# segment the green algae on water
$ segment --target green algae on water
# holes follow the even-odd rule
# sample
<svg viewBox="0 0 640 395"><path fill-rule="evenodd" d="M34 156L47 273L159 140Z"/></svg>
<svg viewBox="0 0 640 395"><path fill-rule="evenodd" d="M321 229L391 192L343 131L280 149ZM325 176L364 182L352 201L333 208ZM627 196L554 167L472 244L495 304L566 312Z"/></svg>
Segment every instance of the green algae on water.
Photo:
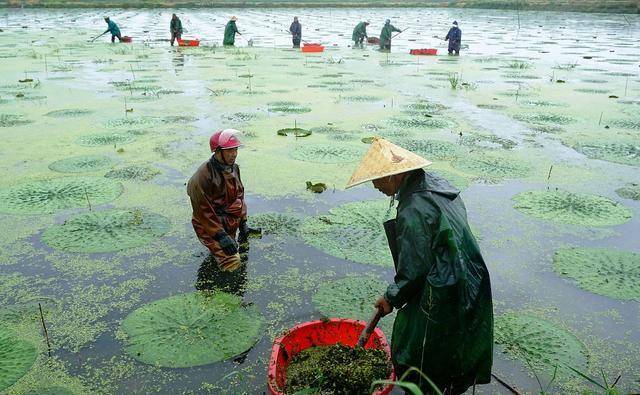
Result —
<svg viewBox="0 0 640 395"><path fill-rule="evenodd" d="M116 146L126 144L132 142L136 139L135 135L131 133L102 133L98 134L92 134L83 136L77 139L76 143L83 146L98 146L111 145Z"/></svg>
<svg viewBox="0 0 640 395"><path fill-rule="evenodd" d="M20 126L32 123L33 121L26 119L21 115L11 114L0 114L0 127L11 127Z"/></svg>
<svg viewBox="0 0 640 395"><path fill-rule="evenodd" d="M248 220L250 227L255 228L260 228L265 235L273 235L280 236L297 234L302 221L302 219L296 216L290 214L282 213L269 212L267 213L262 213L249 215Z"/></svg>
<svg viewBox="0 0 640 395"><path fill-rule="evenodd" d="M577 151L582 153L592 159L599 159L616 163L629 165L640 166L640 145L632 141L604 141L602 142L582 142L574 145L573 148Z"/></svg>
<svg viewBox="0 0 640 395"><path fill-rule="evenodd" d="M130 165L115 169L114 169L105 174L105 177L118 180L129 181L148 181L152 179L161 172L157 169L146 166L134 165Z"/></svg>
<svg viewBox="0 0 640 395"><path fill-rule="evenodd" d="M573 280L584 290L616 299L640 301L640 254L631 252L605 248L565 248L556 252L553 259L554 269L559 275Z"/></svg>
<svg viewBox="0 0 640 395"><path fill-rule="evenodd" d="M368 394L373 381L388 378L392 368L385 350L376 349L354 348L339 344L330 346L311 347L303 350L292 358L287 368L285 394Z"/></svg>
<svg viewBox="0 0 640 395"><path fill-rule="evenodd" d="M526 122L536 124L544 124L565 125L570 124L576 122L574 118L564 115L548 113L521 113L513 116L515 119Z"/></svg>
<svg viewBox="0 0 640 395"><path fill-rule="evenodd" d="M43 115L50 117L57 118L73 118L85 116L93 113L93 111L88 109L63 109L51 111Z"/></svg>
<svg viewBox="0 0 640 395"><path fill-rule="evenodd" d="M632 216L631 210L624 206L603 196L577 193L560 190L552 191L529 191L518 194L513 199L516 203L514 207L524 213L542 219L560 223L585 226L612 226L627 222Z"/></svg>
<svg viewBox="0 0 640 395"><path fill-rule="evenodd" d="M288 101L281 101L269 103L268 110L271 112L290 114L298 114L310 112L311 108L303 106L299 103Z"/></svg>
<svg viewBox="0 0 640 395"><path fill-rule="evenodd" d="M384 222L392 217L392 213L387 200L374 200L349 203L333 208L326 214L309 218L302 224L301 233L305 242L336 257L360 263L388 266L392 266L392 260L383 226Z"/></svg>
<svg viewBox="0 0 640 395"><path fill-rule="evenodd" d="M0 212L15 214L39 214L52 213L71 208L94 206L115 200L124 190L120 183L100 177L66 177L42 181L33 181L20 184L15 186L0 190Z"/></svg>
<svg viewBox="0 0 640 395"><path fill-rule="evenodd" d="M369 320L374 310L373 304L386 291L388 283L376 277L370 276L352 276L341 279L322 283L312 298L314 306L327 318L347 318L360 320L365 322ZM395 311L380 320L379 326L389 340L392 334L393 323L395 319L396 311Z"/></svg>
<svg viewBox="0 0 640 395"><path fill-rule="evenodd" d="M86 155L82 156L78 156L62 159L54 162L49 165L49 169L59 172L66 173L72 173L91 172L107 168L112 166L116 163L114 160L106 156L96 155Z"/></svg>
<svg viewBox="0 0 640 395"><path fill-rule="evenodd" d="M240 354L250 349L260 337L260 329L263 319L256 306L243 306L241 298L222 292L195 292L161 299L146 305L129 314L122 322L122 329L124 333L124 351L140 362L163 367L183 367L200 366L227 359Z"/></svg>
<svg viewBox="0 0 640 395"><path fill-rule="evenodd" d="M309 162L331 164L350 163L358 161L362 155L362 150L355 146L351 146L343 144L337 144L318 143L314 144L303 144L299 145L292 150L290 154L293 159Z"/></svg>
<svg viewBox="0 0 640 395"><path fill-rule="evenodd" d="M548 321L527 314L513 313L506 313L495 317L494 328L494 341L503 347L506 352L527 362L536 373L544 372L548 374L552 374L556 365L559 372L568 372L567 365L582 371L587 367L587 352L585 346L571 333Z"/></svg>
<svg viewBox="0 0 640 395"><path fill-rule="evenodd" d="M44 242L53 248L71 252L79 252L92 253L116 251L139 246L146 244L168 232L171 223L165 216L136 209L134 210L111 210L86 213L72 218L59 225L53 226L44 232L42 238Z"/></svg>
<svg viewBox="0 0 640 395"><path fill-rule="evenodd" d="M618 195L619 196L626 199L639 200L640 200L640 185L638 184L628 184L623 187L619 188L615 191Z"/></svg>
<svg viewBox="0 0 640 395"><path fill-rule="evenodd" d="M14 332L4 327L0 326L0 391L9 387L17 381L28 372L35 361L37 356L36 348L32 344L25 340L20 339Z"/></svg>
<svg viewBox="0 0 640 395"><path fill-rule="evenodd" d="M450 160L454 159L459 155L464 152L460 147L452 143L444 141L432 139L417 139L413 138L403 139L401 138L396 140L392 139L393 142L400 146L429 160Z"/></svg>

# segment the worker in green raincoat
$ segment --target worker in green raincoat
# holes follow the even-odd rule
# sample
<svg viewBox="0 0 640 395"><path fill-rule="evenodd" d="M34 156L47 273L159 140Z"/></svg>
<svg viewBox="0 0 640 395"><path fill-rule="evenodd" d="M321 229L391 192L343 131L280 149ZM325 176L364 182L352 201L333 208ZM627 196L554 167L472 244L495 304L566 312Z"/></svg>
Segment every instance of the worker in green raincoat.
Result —
<svg viewBox="0 0 640 395"><path fill-rule="evenodd" d="M170 24L170 29L171 37L170 42L172 47L173 46L176 39L181 41L181 36L183 32L183 29L181 21L177 16L176 14L173 14L172 17Z"/></svg>
<svg viewBox="0 0 640 395"><path fill-rule="evenodd" d="M118 41L121 42L122 38L120 30L117 24L113 21L107 16L108 17L104 17L104 19L108 26L104 33L103 34L107 33L108 31L111 35L111 43L115 42L115 38L118 38Z"/></svg>
<svg viewBox="0 0 640 395"><path fill-rule="evenodd" d="M391 37L393 32L400 32L402 31L391 24L389 19L387 19L381 31L379 39L380 39L380 51L390 51L391 45Z"/></svg>
<svg viewBox="0 0 640 395"><path fill-rule="evenodd" d="M376 138L346 187L370 181L380 191L389 196L398 196L397 219L387 221L384 225L396 269L394 280L374 305L385 315L398 308L393 330L391 352L396 374L400 378L411 366L419 369L445 394L462 394L472 385L490 382L493 350L493 312L489 274L476 241L468 225L466 210L457 190L448 182L434 173L426 173L422 168L432 163L381 138ZM434 390L419 374L411 373L404 379L418 384L424 392L430 393Z"/></svg>
<svg viewBox="0 0 640 395"><path fill-rule="evenodd" d="M235 40L235 33L241 35L236 25L237 17L232 16L230 20L226 25L224 33L223 46L234 46Z"/></svg>
<svg viewBox="0 0 640 395"><path fill-rule="evenodd" d="M354 42L353 48L363 48L364 39L368 37L367 35L366 28L370 23L368 21L364 21L357 24L354 29L352 35L352 39Z"/></svg>

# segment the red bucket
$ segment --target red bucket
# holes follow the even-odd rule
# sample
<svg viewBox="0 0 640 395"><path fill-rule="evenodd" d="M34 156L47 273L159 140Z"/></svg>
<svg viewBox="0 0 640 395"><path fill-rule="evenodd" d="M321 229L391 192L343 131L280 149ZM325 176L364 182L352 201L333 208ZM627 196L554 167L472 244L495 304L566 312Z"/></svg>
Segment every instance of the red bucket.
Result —
<svg viewBox="0 0 640 395"><path fill-rule="evenodd" d="M345 345L355 345L367 323L352 319L334 319L313 321L300 324L290 329L281 337L275 340L272 349L268 371L268 385L270 395L284 395L286 380L286 373L288 365L291 359L303 350L315 346L327 346L339 343ZM389 346L384 333L377 327L364 347L385 350L390 360L391 356ZM394 386L388 386L373 393L375 395L388 395ZM392 367L388 380L395 380L395 374Z"/></svg>
<svg viewBox="0 0 640 395"><path fill-rule="evenodd" d="M437 55L437 49L435 48L424 48L422 49L411 49L410 52L411 55Z"/></svg>
<svg viewBox="0 0 640 395"><path fill-rule="evenodd" d="M325 47L318 43L304 43L303 47L301 49L302 52L323 52Z"/></svg>
<svg viewBox="0 0 640 395"><path fill-rule="evenodd" d="M195 47L199 46L200 42L199 40L193 39L178 39L178 45L181 46Z"/></svg>
<svg viewBox="0 0 640 395"><path fill-rule="evenodd" d="M131 43L132 41L132 37L128 36L123 36L121 40L121 42L126 43Z"/></svg>

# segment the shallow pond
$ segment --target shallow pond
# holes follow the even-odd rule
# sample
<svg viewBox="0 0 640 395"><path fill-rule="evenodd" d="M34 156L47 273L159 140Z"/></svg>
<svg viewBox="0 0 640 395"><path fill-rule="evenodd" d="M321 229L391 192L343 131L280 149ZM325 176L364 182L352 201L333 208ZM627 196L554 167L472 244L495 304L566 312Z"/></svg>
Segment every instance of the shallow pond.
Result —
<svg viewBox="0 0 640 395"><path fill-rule="evenodd" d="M638 186L640 182L640 20L634 15L527 12L517 13L502 11L419 9L218 9L181 12L186 37L202 37L200 48L170 48L166 38L171 10L109 10L124 34L135 37L132 45L109 44L105 36L90 44L88 40L104 30L103 10L1 10L0 15L0 298L0 352L13 366L0 376L0 391L11 393L114 393L260 393L266 390L266 369L272 340L292 325L329 314L367 319L375 297L394 276L381 228L389 202L368 185L345 191L345 183L368 145L361 140L379 134L434 161L433 168L459 187L491 275L496 319L495 374L526 392L539 391L534 372L545 383L559 364L556 391L574 392L591 386L565 367L569 365L600 378L601 368L610 383L621 374L617 387L632 393L640 389L640 262ZM266 229L263 239L252 239L246 269L230 277L218 273L192 231L185 182L209 154L207 140L213 130L232 126L246 132L239 157L251 220ZM370 35L377 35L385 18L407 31L394 40L391 54L349 48L351 32L357 20L371 19ZM326 52L306 56L289 48L288 25L295 14L301 19L304 40L324 42ZM460 22L465 47L460 57L448 57L441 38L454 18ZM227 17L239 15L238 28L255 46L238 37L238 48L218 48ZM408 48L438 47L439 57L409 56ZM193 291L213 288L233 293L204 301ZM278 129L299 128L313 132L305 137L277 134ZM51 358L43 336L38 303L50 338ZM320 195L307 190L307 182L327 184ZM494 382L476 390L485 393L505 392ZM390 338L391 317L379 324ZM210 315L210 304L226 315Z"/></svg>

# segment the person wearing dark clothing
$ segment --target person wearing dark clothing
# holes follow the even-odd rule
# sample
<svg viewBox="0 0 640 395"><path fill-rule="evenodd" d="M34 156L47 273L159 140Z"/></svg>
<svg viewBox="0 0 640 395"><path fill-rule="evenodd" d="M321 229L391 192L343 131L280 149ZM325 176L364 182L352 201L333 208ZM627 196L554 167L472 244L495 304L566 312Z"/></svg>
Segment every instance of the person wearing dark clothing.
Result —
<svg viewBox="0 0 640 395"><path fill-rule="evenodd" d="M428 173L423 170L431 162L382 138L376 138L348 183L347 188L372 180L374 187L386 195L397 197L397 217L382 224L386 233L396 273L393 281L374 305L384 315L389 314L394 308L398 309L393 328L391 352L396 375L400 377L412 367L419 369L444 393L456 395L463 393L472 385L490 383L493 352L493 315L490 277L479 247L470 229L465 206L457 189L435 173ZM416 384L426 393L432 393L432 387L418 374L410 374L405 379Z"/></svg>
<svg viewBox="0 0 640 395"><path fill-rule="evenodd" d="M352 39L354 42L354 48L363 48L364 39L368 38L366 28L370 24L368 21L364 21L357 24L353 31L352 35Z"/></svg>
<svg viewBox="0 0 640 395"><path fill-rule="evenodd" d="M390 20L388 18L383 27L379 37L380 41L380 51L390 51L391 45L391 37L393 32L401 32L401 30L397 28L390 24Z"/></svg>
<svg viewBox="0 0 640 395"><path fill-rule="evenodd" d="M457 21L454 21L452 26L446 36L444 41L449 41L448 48L448 54L451 55L455 53L456 56L458 56L460 51L461 43L461 38L462 34L461 29L459 29Z"/></svg>
<svg viewBox="0 0 640 395"><path fill-rule="evenodd" d="M293 48L300 48L301 36L302 29L301 25L298 20L298 17L294 17L294 20L290 26L289 31L292 34Z"/></svg>
<svg viewBox="0 0 640 395"><path fill-rule="evenodd" d="M115 38L117 37L120 43L122 40L121 33L116 23L112 21L109 17L105 17L104 19L108 26L108 27L103 34L110 32L111 34L111 43L115 42Z"/></svg>
<svg viewBox="0 0 640 395"><path fill-rule="evenodd" d="M170 24L171 40L171 46L175 45L174 44L175 39L180 40L183 32L182 24L180 19L178 18L176 14L173 14L172 17Z"/></svg>
<svg viewBox="0 0 640 395"><path fill-rule="evenodd" d="M238 29L236 25L237 17L233 16L230 20L226 25L224 33L223 44L225 46L234 46L235 40L235 34L241 34Z"/></svg>

